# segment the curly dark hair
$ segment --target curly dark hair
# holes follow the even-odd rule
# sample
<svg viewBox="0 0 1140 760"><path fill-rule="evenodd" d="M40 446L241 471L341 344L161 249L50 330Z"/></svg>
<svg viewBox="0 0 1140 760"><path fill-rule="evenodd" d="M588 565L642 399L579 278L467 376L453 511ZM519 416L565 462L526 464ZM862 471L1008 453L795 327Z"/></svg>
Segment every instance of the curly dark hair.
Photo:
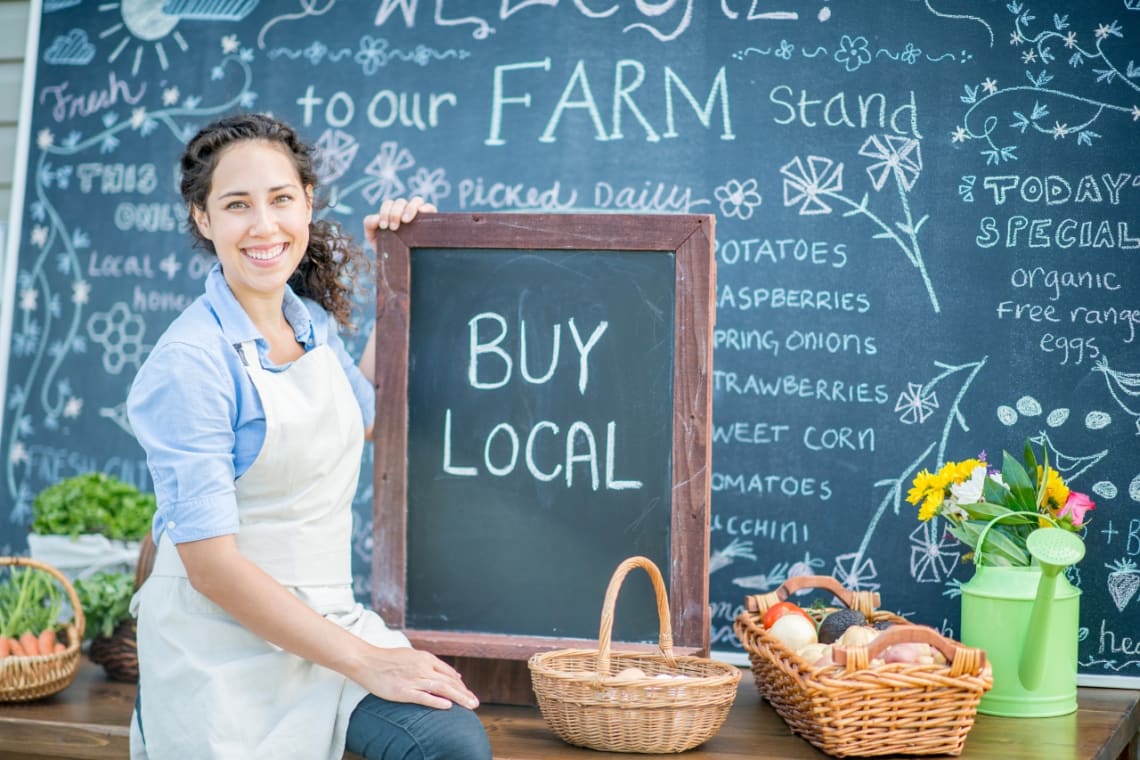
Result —
<svg viewBox="0 0 1140 760"><path fill-rule="evenodd" d="M233 144L244 141L264 141L281 146L293 162L303 186L317 189L318 179L312 148L288 124L267 115L255 113L241 113L222 118L203 127L188 143L180 160L181 173L180 192L187 206L188 222L196 246L216 255L212 242L203 236L194 221L194 209L205 210L214 172L222 153ZM315 300L345 329L352 329L354 283L361 282L371 269L371 263L361 247L334 222L318 218L316 212L328 205L326 201L317 197L314 191L313 219L310 223L308 248L288 283L297 295Z"/></svg>

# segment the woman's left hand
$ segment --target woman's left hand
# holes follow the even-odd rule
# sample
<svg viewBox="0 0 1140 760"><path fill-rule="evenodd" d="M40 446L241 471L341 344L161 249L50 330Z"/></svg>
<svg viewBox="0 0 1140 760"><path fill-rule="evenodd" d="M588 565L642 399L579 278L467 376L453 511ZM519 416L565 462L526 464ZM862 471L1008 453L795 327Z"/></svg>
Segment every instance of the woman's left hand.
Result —
<svg viewBox="0 0 1140 760"><path fill-rule="evenodd" d="M376 214L367 215L364 219L365 236L375 249L377 236L380 230L397 230L402 223L408 223L414 220L419 213L432 213L438 211L435 205L424 201L421 196L415 196L409 200L402 198L384 200L379 210Z"/></svg>

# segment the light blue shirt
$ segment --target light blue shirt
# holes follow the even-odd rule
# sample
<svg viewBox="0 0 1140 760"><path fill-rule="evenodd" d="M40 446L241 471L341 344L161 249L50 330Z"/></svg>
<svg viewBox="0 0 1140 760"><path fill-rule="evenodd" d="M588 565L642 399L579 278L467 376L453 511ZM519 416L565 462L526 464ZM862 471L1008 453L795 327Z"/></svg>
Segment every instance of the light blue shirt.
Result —
<svg viewBox="0 0 1140 760"><path fill-rule="evenodd" d="M265 439L265 414L259 397L235 346L255 339L261 365L271 371L282 371L290 365L276 365L268 359L269 346L232 294L217 263L205 282L205 293L178 316L161 337L136 375L127 399L127 410L132 430L145 452L158 503L152 531L155 542L166 531L175 544L239 532L235 482L255 460ZM318 303L299 297L287 286L282 311L306 352L327 344L344 369L361 410L363 426L371 426L375 412L375 391L346 350L334 320Z"/></svg>

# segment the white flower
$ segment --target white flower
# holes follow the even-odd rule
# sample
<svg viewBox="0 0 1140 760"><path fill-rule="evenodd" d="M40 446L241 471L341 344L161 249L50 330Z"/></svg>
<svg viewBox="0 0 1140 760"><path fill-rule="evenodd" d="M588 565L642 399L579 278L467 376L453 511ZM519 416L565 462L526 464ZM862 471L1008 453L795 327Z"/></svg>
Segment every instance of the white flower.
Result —
<svg viewBox="0 0 1140 760"><path fill-rule="evenodd" d="M987 467L983 464L974 468L969 479L961 483L949 485L950 491L955 504L974 504L984 501L984 486L987 475ZM1000 473L988 474L988 477L1000 485L1004 485Z"/></svg>

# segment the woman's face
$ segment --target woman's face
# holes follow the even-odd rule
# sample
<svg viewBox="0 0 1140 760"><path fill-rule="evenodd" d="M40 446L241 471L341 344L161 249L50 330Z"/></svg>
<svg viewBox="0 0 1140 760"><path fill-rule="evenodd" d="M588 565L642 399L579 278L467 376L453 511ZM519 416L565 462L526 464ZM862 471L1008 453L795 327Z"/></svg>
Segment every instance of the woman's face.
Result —
<svg viewBox="0 0 1140 760"><path fill-rule="evenodd" d="M214 171L205 210L196 209L194 215L199 231L213 244L228 284L240 303L247 308L256 301L282 298L287 281L296 269L308 246L310 221L312 216L311 188L303 187L295 166L284 148L265 141L244 141L232 145L223 152Z"/></svg>

